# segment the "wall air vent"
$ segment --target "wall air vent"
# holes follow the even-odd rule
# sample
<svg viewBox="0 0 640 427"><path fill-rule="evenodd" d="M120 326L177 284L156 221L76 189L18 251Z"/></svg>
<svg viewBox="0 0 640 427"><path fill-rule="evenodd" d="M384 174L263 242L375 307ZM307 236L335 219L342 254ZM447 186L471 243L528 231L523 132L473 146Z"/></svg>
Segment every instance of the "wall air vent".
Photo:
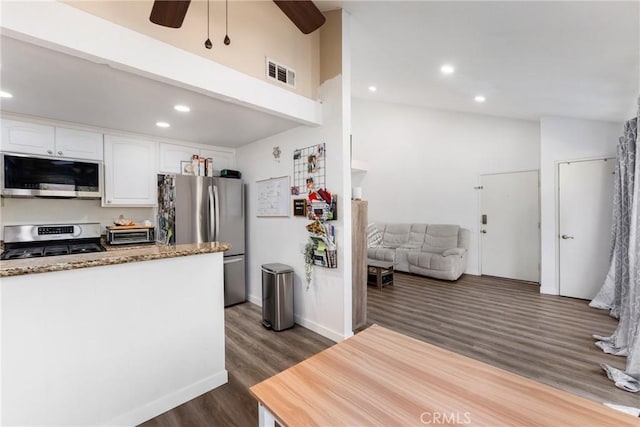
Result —
<svg viewBox="0 0 640 427"><path fill-rule="evenodd" d="M288 86L292 88L296 88L295 77L295 70L291 69L291 68L276 62L269 58L266 58L266 77L271 80L275 80Z"/></svg>

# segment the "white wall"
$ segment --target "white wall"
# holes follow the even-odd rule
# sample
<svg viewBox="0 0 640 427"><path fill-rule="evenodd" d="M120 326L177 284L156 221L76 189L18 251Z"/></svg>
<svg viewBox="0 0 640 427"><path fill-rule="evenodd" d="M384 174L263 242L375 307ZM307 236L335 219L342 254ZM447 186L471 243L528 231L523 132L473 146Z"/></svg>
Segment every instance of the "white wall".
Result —
<svg viewBox="0 0 640 427"><path fill-rule="evenodd" d="M479 193L472 188L478 185L480 174L539 169L539 126L537 122L493 117L484 115L451 112L393 104L370 102L354 98L352 106L353 159L366 162L368 171L362 181L363 199L369 201L369 220L373 222L432 223L458 224L471 230L471 242L466 273L479 274L478 238L479 210Z"/></svg>
<svg viewBox="0 0 640 427"><path fill-rule="evenodd" d="M319 90L323 103L323 126L312 128L302 126L239 148L236 153L237 163L247 187L247 265L248 299L258 305L262 304L261 277L261 264L278 262L289 265L295 269L294 292L296 322L329 338L338 341L351 334L351 298L345 296L345 288L351 289L351 264L350 233L350 215L350 179L348 155L348 139L343 136L343 78L339 76L324 83ZM304 263L302 250L309 237L305 227L310 221L299 217L279 218L256 218L255 181L276 177L293 175L293 151L324 142L326 145L326 181L328 190L338 195L339 220L331 222L335 225L338 254L338 269L315 267L311 287L307 292L304 274ZM275 161L272 152L277 145L281 151L280 159Z"/></svg>
<svg viewBox="0 0 640 427"><path fill-rule="evenodd" d="M554 294L559 294L559 285L557 277L557 249L558 245L557 218L557 163L563 161L602 157L615 157L619 138L622 134L623 127L622 123L616 123L556 117L543 117L541 121L541 142L540 146L541 172L541 248L542 254L541 293Z"/></svg>

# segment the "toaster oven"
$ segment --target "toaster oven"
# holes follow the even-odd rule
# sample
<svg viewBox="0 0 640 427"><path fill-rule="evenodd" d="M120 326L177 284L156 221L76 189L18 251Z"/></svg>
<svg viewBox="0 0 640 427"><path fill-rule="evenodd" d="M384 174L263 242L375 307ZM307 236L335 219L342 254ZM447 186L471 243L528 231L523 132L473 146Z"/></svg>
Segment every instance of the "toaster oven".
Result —
<svg viewBox="0 0 640 427"><path fill-rule="evenodd" d="M132 227L107 227L106 234L106 239L108 244L113 245L140 244L153 243L155 242L155 227Z"/></svg>

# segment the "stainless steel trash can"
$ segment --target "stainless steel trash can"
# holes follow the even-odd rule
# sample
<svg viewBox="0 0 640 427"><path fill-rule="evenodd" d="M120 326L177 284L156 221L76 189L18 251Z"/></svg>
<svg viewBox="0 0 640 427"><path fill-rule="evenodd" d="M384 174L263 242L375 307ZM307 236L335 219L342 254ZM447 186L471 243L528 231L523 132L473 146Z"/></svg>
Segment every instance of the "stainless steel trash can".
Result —
<svg viewBox="0 0 640 427"><path fill-rule="evenodd" d="M279 331L290 328L294 326L293 295L293 270L290 266L278 263L262 264L262 310L263 318L262 323L264 327Z"/></svg>

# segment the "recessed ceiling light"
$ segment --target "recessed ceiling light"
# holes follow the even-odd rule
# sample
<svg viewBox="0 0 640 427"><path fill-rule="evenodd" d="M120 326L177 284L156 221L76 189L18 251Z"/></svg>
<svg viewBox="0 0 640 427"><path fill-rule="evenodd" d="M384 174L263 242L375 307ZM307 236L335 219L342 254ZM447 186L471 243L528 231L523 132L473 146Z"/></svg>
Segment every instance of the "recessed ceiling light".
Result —
<svg viewBox="0 0 640 427"><path fill-rule="evenodd" d="M370 86L369 85L368 90L372 92L376 92L377 90L378 89L374 86Z"/></svg>
<svg viewBox="0 0 640 427"><path fill-rule="evenodd" d="M156 126L163 128L167 128L170 127L170 124L166 122L158 122L157 121Z"/></svg>
<svg viewBox="0 0 640 427"><path fill-rule="evenodd" d="M477 103L484 103L486 100L485 96L481 95L476 95L474 99Z"/></svg>
<svg viewBox="0 0 640 427"><path fill-rule="evenodd" d="M455 68L452 65L448 64L444 64L446 65L442 65L440 70L443 74L448 75L452 74L455 72Z"/></svg>
<svg viewBox="0 0 640 427"><path fill-rule="evenodd" d="M4 91L0 91L0 98L12 98L13 96L12 94Z"/></svg>
<svg viewBox="0 0 640 427"><path fill-rule="evenodd" d="M175 105L174 108L176 111L183 112L189 112L191 111L190 107L189 107L185 105Z"/></svg>

